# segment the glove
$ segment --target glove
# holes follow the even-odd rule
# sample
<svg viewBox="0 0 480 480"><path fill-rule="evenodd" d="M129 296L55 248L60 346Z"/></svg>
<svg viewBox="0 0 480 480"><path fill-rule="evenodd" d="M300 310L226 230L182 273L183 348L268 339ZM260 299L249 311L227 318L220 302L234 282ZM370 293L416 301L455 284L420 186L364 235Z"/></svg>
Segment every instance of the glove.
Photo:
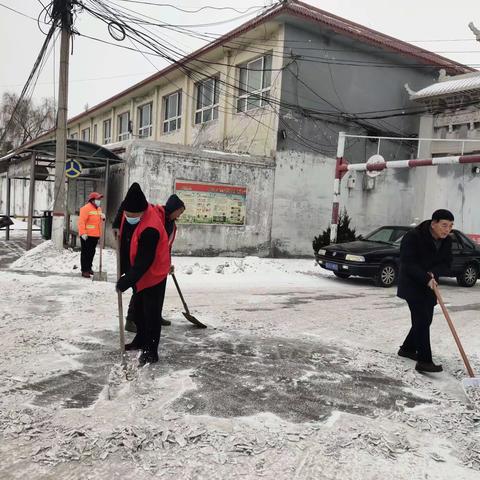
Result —
<svg viewBox="0 0 480 480"><path fill-rule="evenodd" d="M105 221L106 217L104 213L102 213L101 216L102 220Z"/></svg>
<svg viewBox="0 0 480 480"><path fill-rule="evenodd" d="M174 273L175 269L174 265L172 265L171 264L169 273L172 274Z"/></svg>
<svg viewBox="0 0 480 480"><path fill-rule="evenodd" d="M86 234L82 234L81 237L85 242L88 238L88 235Z"/></svg>
<svg viewBox="0 0 480 480"><path fill-rule="evenodd" d="M124 292L129 288L131 287L126 276L127 275L122 275L118 281L117 280L116 289L117 291Z"/></svg>

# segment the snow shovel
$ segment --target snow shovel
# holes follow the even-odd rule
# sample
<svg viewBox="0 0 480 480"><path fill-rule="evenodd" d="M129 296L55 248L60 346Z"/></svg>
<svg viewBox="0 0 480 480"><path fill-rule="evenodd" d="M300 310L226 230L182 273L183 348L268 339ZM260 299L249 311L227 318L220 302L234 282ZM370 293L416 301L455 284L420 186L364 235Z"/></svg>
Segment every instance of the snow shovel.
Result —
<svg viewBox="0 0 480 480"><path fill-rule="evenodd" d="M120 339L120 349L122 365L126 368L125 343L124 319L123 317L123 309L122 292L117 290L118 310L119 325ZM118 235L116 240L116 253L117 275L117 281L119 280L121 275L120 258L120 235Z"/></svg>
<svg viewBox="0 0 480 480"><path fill-rule="evenodd" d="M478 403L480 400L480 378L476 377L466 354L464 350L459 337L454 326L453 322L445 305L438 287L434 285L434 292L436 296L453 336L468 373L469 377L462 380L462 386L467 397L473 403Z"/></svg>
<svg viewBox="0 0 480 480"><path fill-rule="evenodd" d="M92 275L92 280L95 281L107 281L107 272L103 272L102 269L102 256L104 245L104 228L102 228L102 232L100 240L99 262L99 271L94 273L93 277Z"/></svg>
<svg viewBox="0 0 480 480"><path fill-rule="evenodd" d="M177 281L174 273L171 273L174 282L186 312L182 312L185 318L199 328L207 328L207 326L206 325L202 323L192 315L191 315L185 300L180 289L179 285Z"/></svg>

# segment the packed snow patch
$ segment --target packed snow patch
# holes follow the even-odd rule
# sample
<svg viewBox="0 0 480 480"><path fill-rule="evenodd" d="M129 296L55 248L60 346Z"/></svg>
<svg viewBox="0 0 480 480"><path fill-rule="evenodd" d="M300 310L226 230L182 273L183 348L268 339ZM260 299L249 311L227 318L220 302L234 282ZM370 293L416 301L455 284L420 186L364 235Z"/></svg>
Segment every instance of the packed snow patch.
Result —
<svg viewBox="0 0 480 480"><path fill-rule="evenodd" d="M267 279L278 281L287 279L289 283L300 275L303 281L308 281L308 276L317 275L329 277L330 273L320 269L313 259L276 259L248 256L243 258L229 257L187 257L173 256L172 261L176 273L194 277L205 276L215 276L232 277L240 275L263 281ZM80 273L80 252L70 248L59 251L50 240L42 243L28 252L11 264L10 269L15 270L55 273ZM107 247L103 252L103 270L108 272L112 281L115 275L116 269L115 251ZM94 270L98 271L99 251L98 247L94 260ZM207 280L202 278L202 282Z"/></svg>

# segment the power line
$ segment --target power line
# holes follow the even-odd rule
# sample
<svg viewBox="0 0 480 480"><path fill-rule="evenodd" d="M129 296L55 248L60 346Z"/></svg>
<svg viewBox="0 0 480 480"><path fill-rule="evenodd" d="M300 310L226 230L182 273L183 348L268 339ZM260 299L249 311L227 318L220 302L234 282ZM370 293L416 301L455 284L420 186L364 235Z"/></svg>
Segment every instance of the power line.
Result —
<svg viewBox="0 0 480 480"><path fill-rule="evenodd" d="M255 9L261 9L265 7L261 5L253 6L243 10L240 10L233 7L228 6L220 7L209 5L201 7L197 9L192 10L184 9L174 5L170 4L152 2L136 0L118 0L120 1L129 3L149 5L153 6L162 7L168 7L186 13L197 13L204 10L209 10L224 11L228 10L243 14Z"/></svg>
<svg viewBox="0 0 480 480"><path fill-rule="evenodd" d="M27 80L20 94L17 102L12 111L11 116L4 129L0 138L0 145L4 141L15 119L16 114L20 105L24 102L28 92L36 75L38 80L39 71L41 71L50 42L56 28L56 24L53 24L50 29L45 39ZM35 81L33 84L33 90L35 87Z"/></svg>

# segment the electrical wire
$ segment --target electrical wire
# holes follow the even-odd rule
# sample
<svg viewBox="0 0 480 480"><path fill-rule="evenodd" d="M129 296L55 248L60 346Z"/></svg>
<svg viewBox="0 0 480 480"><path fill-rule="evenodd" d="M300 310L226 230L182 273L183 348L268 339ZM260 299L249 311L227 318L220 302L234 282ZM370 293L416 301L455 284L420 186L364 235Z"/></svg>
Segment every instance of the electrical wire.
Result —
<svg viewBox="0 0 480 480"><path fill-rule="evenodd" d="M129 3L149 5L159 7L168 7L186 13L198 13L204 10L209 10L224 11L228 10L236 12L242 14L255 9L261 9L265 7L263 5L249 7L243 10L240 10L233 7L227 6L220 7L216 6L209 5L201 7L197 9L191 10L184 9L174 5L170 4L152 2L137 0L117 0L124 2Z"/></svg>

